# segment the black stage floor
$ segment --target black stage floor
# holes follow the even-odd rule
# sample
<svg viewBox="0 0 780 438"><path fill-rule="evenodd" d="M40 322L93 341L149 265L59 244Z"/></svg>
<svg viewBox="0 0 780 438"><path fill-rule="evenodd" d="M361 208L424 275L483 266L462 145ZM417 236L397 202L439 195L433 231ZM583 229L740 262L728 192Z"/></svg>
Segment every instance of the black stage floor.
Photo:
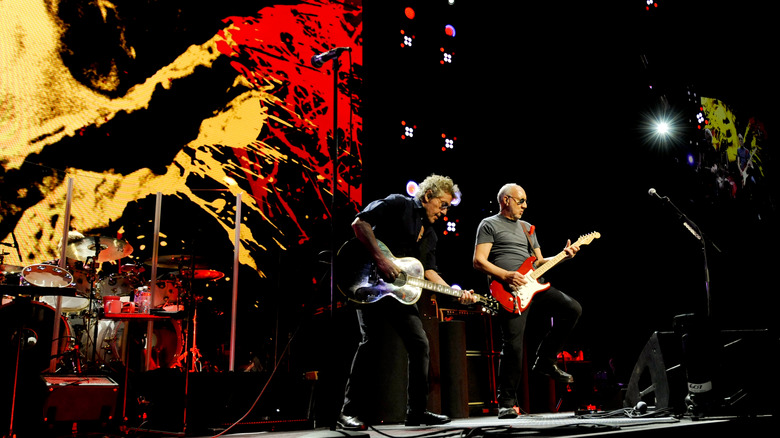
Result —
<svg viewBox="0 0 780 438"><path fill-rule="evenodd" d="M225 436L237 438L271 437L276 438L337 438L348 437L365 438L466 437L579 437L614 436L629 433L631 437L650 436L662 436L666 438L697 436L716 434L731 435L758 432L767 433L775 428L776 418L770 415L743 417L718 417L702 418L658 416L630 417L626 415L583 416L572 413L522 415L514 420L498 420L495 416L460 419L455 419L451 423L439 426L407 427L402 424L388 424L371 427L365 432L350 432L325 428L316 428L304 430L269 432L233 432L226 430L198 438ZM137 431L138 436L152 436L152 432ZM159 433L153 433L158 436L164 436Z"/></svg>

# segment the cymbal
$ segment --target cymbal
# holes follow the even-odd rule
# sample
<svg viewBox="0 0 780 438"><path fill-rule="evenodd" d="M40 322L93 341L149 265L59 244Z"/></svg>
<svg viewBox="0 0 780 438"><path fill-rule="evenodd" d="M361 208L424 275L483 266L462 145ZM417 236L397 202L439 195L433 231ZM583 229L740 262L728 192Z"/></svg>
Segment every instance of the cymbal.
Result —
<svg viewBox="0 0 780 438"><path fill-rule="evenodd" d="M133 250L132 246L125 241L114 238L102 236L88 236L74 241L69 242L66 248L66 257L82 261L86 261L91 258L99 263L116 260L129 256Z"/></svg>
<svg viewBox="0 0 780 438"><path fill-rule="evenodd" d="M0 264L0 272L3 274L15 274L21 272L24 268L24 267L12 265L4 264Z"/></svg>
<svg viewBox="0 0 780 438"><path fill-rule="evenodd" d="M188 269L183 269L177 274L180 276L188 279L199 280L216 280L224 277L226 275L221 272L216 270L206 269L196 269L192 270Z"/></svg>
<svg viewBox="0 0 780 438"><path fill-rule="evenodd" d="M190 268L199 269L207 267L202 262L202 258L197 256L194 257L189 255L169 255L167 256L158 256L157 265L159 267L169 269ZM144 263L148 265L152 265L152 259L148 259Z"/></svg>

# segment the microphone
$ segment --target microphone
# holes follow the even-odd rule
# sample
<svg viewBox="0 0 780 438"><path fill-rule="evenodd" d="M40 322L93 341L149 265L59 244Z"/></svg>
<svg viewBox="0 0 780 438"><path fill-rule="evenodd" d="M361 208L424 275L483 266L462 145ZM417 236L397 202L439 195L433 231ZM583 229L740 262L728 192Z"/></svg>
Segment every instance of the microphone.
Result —
<svg viewBox="0 0 780 438"><path fill-rule="evenodd" d="M328 51L312 56L311 61L312 65L317 68L321 67L326 62L336 58L343 52L346 51L351 52L351 47L337 47Z"/></svg>
<svg viewBox="0 0 780 438"><path fill-rule="evenodd" d="M650 188L648 191L648 195L657 197L658 198L663 200L667 200L669 198L660 196L654 188Z"/></svg>

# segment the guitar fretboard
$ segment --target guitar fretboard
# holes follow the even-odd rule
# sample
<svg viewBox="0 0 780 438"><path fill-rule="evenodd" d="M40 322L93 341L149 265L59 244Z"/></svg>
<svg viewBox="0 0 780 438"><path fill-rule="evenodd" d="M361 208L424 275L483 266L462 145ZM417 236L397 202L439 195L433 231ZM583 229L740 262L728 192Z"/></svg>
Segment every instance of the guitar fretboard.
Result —
<svg viewBox="0 0 780 438"><path fill-rule="evenodd" d="M424 289L430 290L434 292L447 294L452 296L459 297L462 295L462 291L455 289L417 277L407 277L407 284L416 287L420 287Z"/></svg>
<svg viewBox="0 0 780 438"><path fill-rule="evenodd" d="M542 276L546 272L566 257L565 251L562 251L535 270L530 274L531 278L535 280ZM578 246L587 245L595 238L599 238L601 233L594 232L580 237L577 241L572 244L572 246Z"/></svg>
<svg viewBox="0 0 780 438"><path fill-rule="evenodd" d="M463 294L463 290L452 288L417 277L407 277L407 284L414 287L420 287L434 292L441 293L460 298ZM478 301L484 304L488 302L486 298L478 294L474 294L477 298Z"/></svg>

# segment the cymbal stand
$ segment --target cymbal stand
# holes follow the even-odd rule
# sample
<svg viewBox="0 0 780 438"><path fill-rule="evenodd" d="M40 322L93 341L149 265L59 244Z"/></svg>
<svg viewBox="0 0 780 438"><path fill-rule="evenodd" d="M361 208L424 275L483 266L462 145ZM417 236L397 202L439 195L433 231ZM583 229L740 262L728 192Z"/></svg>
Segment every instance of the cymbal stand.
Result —
<svg viewBox="0 0 780 438"><path fill-rule="evenodd" d="M191 296L190 301L193 305L192 330L192 347L190 347L189 352L191 353L190 368L192 372L198 372L202 370L201 355L197 346L198 313L198 304L199 300Z"/></svg>
<svg viewBox="0 0 780 438"><path fill-rule="evenodd" d="M94 332L91 340L92 346L92 363L97 364L97 351L99 347L97 344L99 333L99 327L98 314L99 310L96 305L95 292L95 285L97 278L97 265L101 252L104 248L100 243L100 236L94 236L94 249L95 253L93 257L88 257L84 264L86 267L90 287L89 300L89 317L91 321L94 321Z"/></svg>

